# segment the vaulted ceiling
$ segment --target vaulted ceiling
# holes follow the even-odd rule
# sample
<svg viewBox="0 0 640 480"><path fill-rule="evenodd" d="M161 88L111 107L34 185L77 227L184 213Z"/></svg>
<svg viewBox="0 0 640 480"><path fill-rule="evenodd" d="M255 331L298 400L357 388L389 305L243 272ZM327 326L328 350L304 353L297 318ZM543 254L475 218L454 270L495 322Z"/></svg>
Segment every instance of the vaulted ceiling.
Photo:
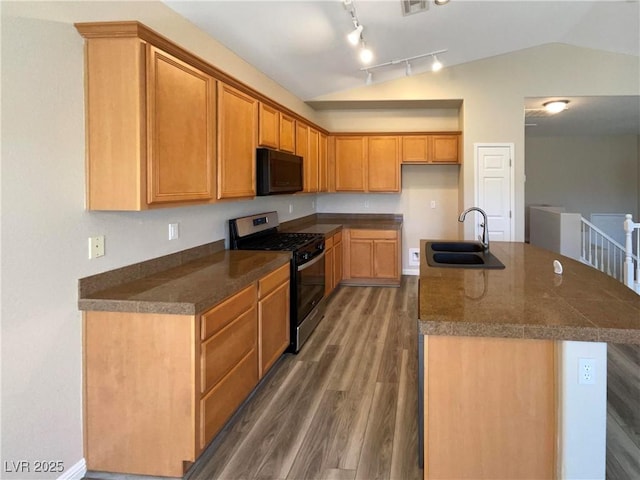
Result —
<svg viewBox="0 0 640 480"><path fill-rule="evenodd" d="M561 1L527 0L452 0L441 7L430 0L426 1L427 11L403 16L400 0L352 0L359 21L364 27L362 36L375 55L371 64L385 63L446 49L447 53L437 56L446 67L549 43L556 42L636 56L640 55L640 4L637 0ZM285 88L304 100L310 100L326 94L362 86L367 78L358 57L358 50L347 43L346 35L353 30L352 16L342 0L324 0L198 1L164 0L166 4ZM404 76L406 63L374 69L374 83ZM431 57L411 61L412 75L430 70ZM626 101L622 100L610 106L603 100L593 107L601 116L608 111L617 115L616 108ZM640 112L631 112L632 119L640 118ZM543 125L546 119L538 118L537 125Z"/></svg>

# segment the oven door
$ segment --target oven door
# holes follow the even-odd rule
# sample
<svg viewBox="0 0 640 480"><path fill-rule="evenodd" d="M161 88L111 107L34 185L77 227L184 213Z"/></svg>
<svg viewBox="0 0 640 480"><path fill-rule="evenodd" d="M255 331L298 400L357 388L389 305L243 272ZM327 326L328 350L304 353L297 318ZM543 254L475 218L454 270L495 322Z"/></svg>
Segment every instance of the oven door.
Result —
<svg viewBox="0 0 640 480"><path fill-rule="evenodd" d="M325 289L325 271L324 252L304 264L297 266L296 272L297 304L297 311L296 320L298 326L307 316L323 298Z"/></svg>

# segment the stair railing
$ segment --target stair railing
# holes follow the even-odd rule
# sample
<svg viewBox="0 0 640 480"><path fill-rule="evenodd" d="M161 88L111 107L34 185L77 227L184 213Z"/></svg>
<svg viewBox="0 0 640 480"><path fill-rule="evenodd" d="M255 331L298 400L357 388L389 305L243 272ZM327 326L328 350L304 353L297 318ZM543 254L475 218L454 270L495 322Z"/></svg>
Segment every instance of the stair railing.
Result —
<svg viewBox="0 0 640 480"><path fill-rule="evenodd" d="M584 218L581 218L581 259L582 261L615 278L621 282L625 282L625 270L626 252L625 247L616 241L593 224Z"/></svg>
<svg viewBox="0 0 640 480"><path fill-rule="evenodd" d="M625 239L624 284L640 294L640 263L639 259L640 251L640 223L634 223L632 220L632 215L627 214L624 221ZM635 249L635 254L634 252L632 236L635 230L639 232L636 236ZM634 272L634 265L635 267L635 275Z"/></svg>

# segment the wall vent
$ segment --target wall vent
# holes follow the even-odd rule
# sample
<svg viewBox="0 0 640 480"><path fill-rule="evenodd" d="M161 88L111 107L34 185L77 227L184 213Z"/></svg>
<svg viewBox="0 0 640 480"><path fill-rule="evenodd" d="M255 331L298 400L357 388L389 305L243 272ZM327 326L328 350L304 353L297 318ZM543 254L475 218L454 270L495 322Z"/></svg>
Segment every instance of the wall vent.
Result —
<svg viewBox="0 0 640 480"><path fill-rule="evenodd" d="M402 10L404 16L410 15L422 12L427 11L429 7L428 1L424 0L401 0Z"/></svg>

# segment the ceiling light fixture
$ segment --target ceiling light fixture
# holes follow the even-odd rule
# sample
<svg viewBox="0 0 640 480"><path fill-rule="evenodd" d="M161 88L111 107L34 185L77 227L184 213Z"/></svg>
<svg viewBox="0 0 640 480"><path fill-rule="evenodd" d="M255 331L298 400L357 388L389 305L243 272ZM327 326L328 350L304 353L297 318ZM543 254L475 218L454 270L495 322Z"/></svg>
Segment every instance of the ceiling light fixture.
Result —
<svg viewBox="0 0 640 480"><path fill-rule="evenodd" d="M371 75L371 70L378 68L387 67L387 66L403 64L405 65L405 75L409 77L412 73L412 67L410 63L418 59L430 56L434 58L434 62L431 69L435 72L443 68L442 63L439 62L436 55L445 53L449 50L444 49L436 51L396 60L391 61L379 64L360 68L360 71L365 71L367 74L367 78L366 85L370 84L369 76Z"/></svg>
<svg viewBox="0 0 640 480"><path fill-rule="evenodd" d="M570 100L556 100L543 103L543 106L548 113L553 114L559 113L567 109L568 104Z"/></svg>
<svg viewBox="0 0 640 480"><path fill-rule="evenodd" d="M434 0L435 5L442 6L440 5L444 5L450 2L448 1L450 0Z"/></svg>

